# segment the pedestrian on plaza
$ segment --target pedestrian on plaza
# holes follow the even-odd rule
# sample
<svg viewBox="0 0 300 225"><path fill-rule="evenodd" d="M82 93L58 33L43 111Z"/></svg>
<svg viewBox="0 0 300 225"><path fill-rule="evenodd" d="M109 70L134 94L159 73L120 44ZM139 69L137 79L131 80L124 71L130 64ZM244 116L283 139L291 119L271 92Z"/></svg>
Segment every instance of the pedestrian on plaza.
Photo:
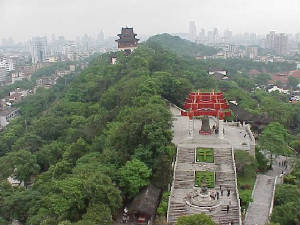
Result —
<svg viewBox="0 0 300 225"><path fill-rule="evenodd" d="M227 193L228 198L230 195L230 190L228 188Z"/></svg>
<svg viewBox="0 0 300 225"><path fill-rule="evenodd" d="M219 192L217 192L217 201L219 198Z"/></svg>
<svg viewBox="0 0 300 225"><path fill-rule="evenodd" d="M222 187L220 184L220 189L221 191Z"/></svg>
<svg viewBox="0 0 300 225"><path fill-rule="evenodd" d="M245 139L246 135L246 133L244 136Z"/></svg>
<svg viewBox="0 0 300 225"><path fill-rule="evenodd" d="M221 196L223 196L223 190L221 190Z"/></svg>
<svg viewBox="0 0 300 225"><path fill-rule="evenodd" d="M227 205L227 213L229 213L229 205Z"/></svg>

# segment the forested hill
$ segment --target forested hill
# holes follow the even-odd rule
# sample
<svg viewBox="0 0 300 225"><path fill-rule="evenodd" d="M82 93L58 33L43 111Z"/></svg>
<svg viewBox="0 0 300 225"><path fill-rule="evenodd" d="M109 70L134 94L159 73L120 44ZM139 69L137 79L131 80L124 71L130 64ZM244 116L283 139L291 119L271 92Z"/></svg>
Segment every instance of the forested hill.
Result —
<svg viewBox="0 0 300 225"><path fill-rule="evenodd" d="M97 57L84 72L79 75L66 87L62 81L50 89L39 90L36 95L28 97L21 105L21 117L11 122L4 131L0 133L0 224L9 224L14 218L27 225L65 225L70 224L83 225L110 224L119 209L139 192L141 188L151 183L162 189L166 189L171 177L171 161L174 155L174 149L171 143L171 116L164 97L176 103L182 102L192 87L190 82L182 76L187 63L160 48L155 50L145 46L138 48L131 56L126 57L120 53L118 57L118 64L111 66L108 54ZM6 180L10 175L30 186L26 188L10 186Z"/></svg>
<svg viewBox="0 0 300 225"><path fill-rule="evenodd" d="M150 43L154 43L158 44L167 49L177 54L177 55L186 56L193 56L191 57L198 56L209 56L217 53L216 49L215 48L206 46L201 44L197 44L193 42L183 39L177 36L173 36L169 34L165 33L161 34L150 37L147 41L148 45Z"/></svg>
<svg viewBox="0 0 300 225"><path fill-rule="evenodd" d="M279 95L271 95L260 90L250 95L249 91L254 83L242 75L234 76L231 81L217 81L207 74L208 67L205 63L181 57L149 42L137 48L130 56L124 56L120 51L117 64L111 66L109 54L96 57L88 68L66 85L63 81L58 82L53 88L41 90L35 95L27 97L20 106L22 116L10 123L0 135L0 224L9 224L14 218L27 225L84 225L111 224L119 209L135 197L143 187L151 183L165 191L171 179L171 163L175 150L171 143L171 116L165 98L177 105L182 104L190 91L194 89L210 90L227 89L226 98L237 101L241 107L258 114L265 113L274 121L278 121L286 127L294 126L299 132L299 106L291 105ZM25 183L26 188L10 186L6 180L11 175Z"/></svg>

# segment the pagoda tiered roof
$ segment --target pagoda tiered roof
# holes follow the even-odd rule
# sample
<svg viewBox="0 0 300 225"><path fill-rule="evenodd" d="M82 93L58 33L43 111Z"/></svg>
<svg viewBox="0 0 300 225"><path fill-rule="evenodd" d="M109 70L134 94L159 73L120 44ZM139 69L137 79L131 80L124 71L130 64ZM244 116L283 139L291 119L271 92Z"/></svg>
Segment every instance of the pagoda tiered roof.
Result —
<svg viewBox="0 0 300 225"><path fill-rule="evenodd" d="M119 38L116 42L121 43L131 43L138 44L136 43L140 40L136 38L137 33L136 35L133 31L133 28L129 28L125 27L127 28L122 28L121 33L122 34L118 34Z"/></svg>
<svg viewBox="0 0 300 225"><path fill-rule="evenodd" d="M182 116L187 116L191 119L195 116L203 116L205 115L217 117L220 119L222 119L231 115L231 113L229 110L229 105L224 97L222 92L191 92L186 100L185 99L184 110L180 112Z"/></svg>

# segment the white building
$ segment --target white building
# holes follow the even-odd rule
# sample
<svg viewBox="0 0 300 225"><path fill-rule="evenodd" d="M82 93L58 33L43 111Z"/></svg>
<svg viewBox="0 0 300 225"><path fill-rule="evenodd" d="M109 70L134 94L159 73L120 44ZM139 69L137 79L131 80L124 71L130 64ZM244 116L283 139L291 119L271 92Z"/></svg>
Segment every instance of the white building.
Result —
<svg viewBox="0 0 300 225"><path fill-rule="evenodd" d="M0 86L5 84L9 82L10 79L9 74L5 68L0 67Z"/></svg>
<svg viewBox="0 0 300 225"><path fill-rule="evenodd" d="M3 110L0 111L0 127L3 128L7 126L10 122L12 120L18 116L18 111L20 111L16 108L12 107L13 108L10 108Z"/></svg>
<svg viewBox="0 0 300 225"><path fill-rule="evenodd" d="M268 89L269 94L270 93L276 91L278 91L280 93L289 94L289 91L287 90L281 89L283 88L279 88L276 86L271 87L273 88Z"/></svg>
<svg viewBox="0 0 300 225"><path fill-rule="evenodd" d="M5 56L0 56L0 68L5 68L7 72L11 72L11 71L15 70L15 67L12 59Z"/></svg>
<svg viewBox="0 0 300 225"><path fill-rule="evenodd" d="M45 60L47 56L47 38L45 37L33 37L31 41L31 49L32 63L34 64L39 63L45 61Z"/></svg>

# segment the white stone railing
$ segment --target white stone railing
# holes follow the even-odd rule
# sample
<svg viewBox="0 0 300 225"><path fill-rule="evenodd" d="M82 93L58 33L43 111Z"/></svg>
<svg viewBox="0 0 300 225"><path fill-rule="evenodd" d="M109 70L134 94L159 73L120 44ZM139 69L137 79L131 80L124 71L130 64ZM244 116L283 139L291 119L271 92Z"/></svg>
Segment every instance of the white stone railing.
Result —
<svg viewBox="0 0 300 225"><path fill-rule="evenodd" d="M254 158L255 156L255 147L256 143L255 142L255 138L250 128L250 125L248 124L244 126L246 131L250 138L250 156L251 154Z"/></svg>
<svg viewBox="0 0 300 225"><path fill-rule="evenodd" d="M231 149L232 159L232 163L234 172L235 186L236 194L238 203L239 219L239 225L242 225L242 219L241 212L240 201L238 189L237 180L237 176L236 169L235 160L233 146Z"/></svg>
<svg viewBox="0 0 300 225"><path fill-rule="evenodd" d="M167 222L169 222L169 221L170 205L173 192L175 181L176 170L177 166L178 156L179 150L177 146L176 147L177 150L176 154L175 163L173 169L173 178L171 187L170 194L168 201L167 219Z"/></svg>
<svg viewBox="0 0 300 225"><path fill-rule="evenodd" d="M278 176L276 176L274 181L272 193L272 200L271 200L269 212L268 217L270 217L272 213L274 202L275 193L277 180L278 178Z"/></svg>
<svg viewBox="0 0 300 225"><path fill-rule="evenodd" d="M242 125L241 124L240 122L234 122L224 121L225 124L229 126L234 126L238 127Z"/></svg>
<svg viewBox="0 0 300 225"><path fill-rule="evenodd" d="M251 125L247 124L244 126L246 131L249 136L252 143L254 143L255 146L255 138L250 128L250 126Z"/></svg>

